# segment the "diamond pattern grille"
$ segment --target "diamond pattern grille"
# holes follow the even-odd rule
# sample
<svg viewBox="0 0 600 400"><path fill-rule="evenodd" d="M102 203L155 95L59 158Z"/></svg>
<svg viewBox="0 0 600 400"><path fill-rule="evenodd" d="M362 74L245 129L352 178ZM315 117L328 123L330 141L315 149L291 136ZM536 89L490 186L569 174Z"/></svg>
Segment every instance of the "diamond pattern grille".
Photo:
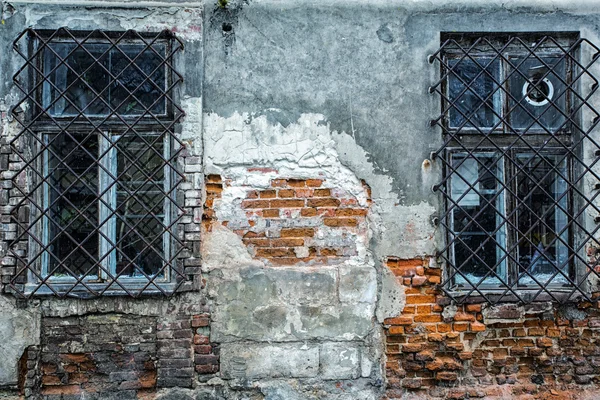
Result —
<svg viewBox="0 0 600 400"><path fill-rule="evenodd" d="M596 286L600 273L596 255L600 246L598 239L600 171L598 167L600 144L594 131L600 119L600 115L593 106L593 97L598 89L598 81L592 73L600 56L600 50L588 40L567 35L527 37L515 35L496 36L451 34L445 37L441 46L429 59L430 63L438 63L441 69L440 79L430 87L430 93L441 96L442 113L430 123L443 131L443 146L433 154L434 159L441 161L444 173L442 181L433 188L443 196L445 211L439 220L446 233L446 244L437 256L447 267L447 274L441 287L455 302L482 301L493 303L511 301L527 303L538 300L566 301L595 299Z"/></svg>
<svg viewBox="0 0 600 400"><path fill-rule="evenodd" d="M174 132L184 113L172 98L183 77L175 68L175 55L183 49L183 44L167 30L153 35L131 31L116 33L99 30L82 33L62 28L55 31L26 30L13 42L13 49L25 61L14 77L14 83L23 96L11 113L20 129L10 144L21 164L12 181L18 193L14 219L18 225L17 237L11 247L18 263L8 289L26 298L40 293L60 296L93 297L117 293L135 297L146 294L172 294L186 279L177 257L185 246L176 233L178 219L185 213L177 201L177 187L185 179L175 166L183 145ZM27 211L28 217L23 218L21 209Z"/></svg>

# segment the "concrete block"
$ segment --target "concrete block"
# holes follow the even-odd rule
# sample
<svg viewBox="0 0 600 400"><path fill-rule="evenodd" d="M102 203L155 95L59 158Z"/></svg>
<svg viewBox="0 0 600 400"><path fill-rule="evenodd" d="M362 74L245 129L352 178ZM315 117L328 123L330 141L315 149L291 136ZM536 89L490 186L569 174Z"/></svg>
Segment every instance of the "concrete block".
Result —
<svg viewBox="0 0 600 400"><path fill-rule="evenodd" d="M235 344L221 344L221 372L224 379L231 379L235 378L246 379L279 378L307 378L316 377L319 373L319 346L300 343L291 343L274 345L237 343Z"/></svg>
<svg viewBox="0 0 600 400"><path fill-rule="evenodd" d="M377 293L377 280L375 268L370 267L362 267L342 266L339 271L340 275L339 291L340 301L354 303L358 302L375 304Z"/></svg>
<svg viewBox="0 0 600 400"><path fill-rule="evenodd" d="M325 343L321 345L320 358L320 377L323 379L357 379L360 375L360 349L358 344L354 343L342 343L337 342L333 343Z"/></svg>
<svg viewBox="0 0 600 400"><path fill-rule="evenodd" d="M18 361L27 347L31 345L39 344L40 316L38 308L31 307L24 309L17 309L13 298L0 296L0 386L16 384L18 379Z"/></svg>

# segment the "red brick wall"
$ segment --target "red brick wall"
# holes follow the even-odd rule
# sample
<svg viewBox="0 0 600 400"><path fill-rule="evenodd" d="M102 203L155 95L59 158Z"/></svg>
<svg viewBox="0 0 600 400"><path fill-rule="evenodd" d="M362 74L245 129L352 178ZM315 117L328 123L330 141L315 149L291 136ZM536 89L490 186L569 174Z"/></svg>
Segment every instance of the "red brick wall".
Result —
<svg viewBox="0 0 600 400"><path fill-rule="evenodd" d="M320 264L339 262L357 255L356 241L354 238L358 235L366 236L368 207L361 206L356 198L340 188L326 187L323 179L280 179L271 180L271 188L256 190L248 187L246 198L240 203L247 219L246 228L233 230L239 235L253 256L273 265ZM230 183L213 174L206 177L205 229L209 231L217 220L214 208L215 200L220 198L223 189ZM231 226L228 221L217 221L226 226ZM369 189L365 185L365 191L369 194Z"/></svg>
<svg viewBox="0 0 600 400"><path fill-rule="evenodd" d="M571 311L547 303L521 307L509 304L495 307L489 314L487 324L483 304L467 304L458 306L456 311L435 285L440 283L441 269L429 267L429 259L402 260L388 257L387 266L405 287L407 303L402 315L385 320L386 350L387 399L399 399L410 394L419 398L442 398L459 399L472 398L503 399L507 398L552 399L593 398L595 391L590 384L600 383L600 312L596 304L585 303L572 306Z"/></svg>
<svg viewBox="0 0 600 400"><path fill-rule="evenodd" d="M45 396L78 395L82 393L92 393L99 398L113 398L116 394L129 398L133 396L153 398L153 394L161 387L192 387L196 374L213 374L219 372L219 345L210 342L210 319L208 313L193 315L168 315L163 317L116 314L77 316L63 318L47 317L42 318L41 345L34 359L29 355L27 376L32 378L27 386L26 397L34 396L38 392Z"/></svg>

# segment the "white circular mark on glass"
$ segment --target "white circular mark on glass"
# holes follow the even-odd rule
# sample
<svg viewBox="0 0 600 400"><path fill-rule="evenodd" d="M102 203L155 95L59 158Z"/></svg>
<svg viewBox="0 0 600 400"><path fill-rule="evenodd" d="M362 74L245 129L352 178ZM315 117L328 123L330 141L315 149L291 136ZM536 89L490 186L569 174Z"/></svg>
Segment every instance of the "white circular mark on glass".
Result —
<svg viewBox="0 0 600 400"><path fill-rule="evenodd" d="M554 93L554 88L552 83L549 79L545 78L535 84L530 83L532 82L527 82L523 85L522 94L527 102L528 103L534 106L543 106L549 103L549 99L550 101L553 97Z"/></svg>

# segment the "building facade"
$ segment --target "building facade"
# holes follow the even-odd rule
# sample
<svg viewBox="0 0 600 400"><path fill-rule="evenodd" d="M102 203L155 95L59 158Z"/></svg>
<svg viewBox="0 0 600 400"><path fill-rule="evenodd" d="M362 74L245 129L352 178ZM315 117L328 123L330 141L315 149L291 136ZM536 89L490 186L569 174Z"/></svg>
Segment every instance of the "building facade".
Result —
<svg viewBox="0 0 600 400"><path fill-rule="evenodd" d="M35 1L3 1L0 31L0 398L52 399L504 399L595 399L600 385L599 225L600 221L600 95L600 2L513 1L495 4L479 0L443 2L216 0L211 2Z"/></svg>

